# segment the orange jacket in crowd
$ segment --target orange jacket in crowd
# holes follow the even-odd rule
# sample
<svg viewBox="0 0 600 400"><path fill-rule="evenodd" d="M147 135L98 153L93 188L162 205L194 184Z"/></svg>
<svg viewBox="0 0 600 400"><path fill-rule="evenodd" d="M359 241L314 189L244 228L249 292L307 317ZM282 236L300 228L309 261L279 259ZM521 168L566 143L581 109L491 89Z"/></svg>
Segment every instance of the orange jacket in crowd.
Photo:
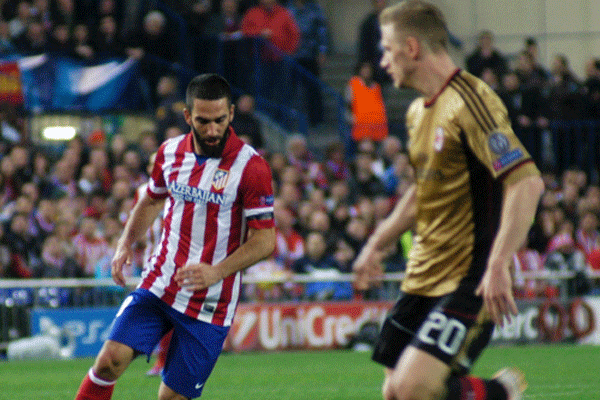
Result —
<svg viewBox="0 0 600 400"><path fill-rule="evenodd" d="M357 142L366 139L370 139L374 141L380 141L384 139L388 136L388 122L381 87L378 83L374 82L368 87L359 76L355 76L350 79L349 84L352 94L351 104L351 109L353 117L352 138Z"/></svg>

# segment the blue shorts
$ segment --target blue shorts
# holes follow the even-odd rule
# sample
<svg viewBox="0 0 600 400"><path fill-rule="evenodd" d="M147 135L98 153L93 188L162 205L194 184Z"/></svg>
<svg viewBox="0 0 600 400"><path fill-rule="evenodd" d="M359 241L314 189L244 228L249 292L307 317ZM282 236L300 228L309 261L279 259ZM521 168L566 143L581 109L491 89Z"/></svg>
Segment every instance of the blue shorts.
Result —
<svg viewBox="0 0 600 400"><path fill-rule="evenodd" d="M209 376L222 350L229 328L214 325L197 320L175 310L147 290L138 288L125 299L115 318L112 330L108 339L127 345L139 353L147 354L148 360L154 349L161 339L170 329L174 328L166 362L162 374L163 382L174 391L189 398L195 398L200 396L205 383Z"/></svg>

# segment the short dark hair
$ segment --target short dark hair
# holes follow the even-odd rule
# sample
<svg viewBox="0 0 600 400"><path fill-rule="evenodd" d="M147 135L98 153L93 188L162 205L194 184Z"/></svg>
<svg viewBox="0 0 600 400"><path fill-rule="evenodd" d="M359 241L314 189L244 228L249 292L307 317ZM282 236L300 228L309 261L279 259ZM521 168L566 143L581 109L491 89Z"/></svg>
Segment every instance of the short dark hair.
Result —
<svg viewBox="0 0 600 400"><path fill-rule="evenodd" d="M193 107L193 103L194 99L211 100L218 100L224 98L228 100L228 105L232 105L232 91L230 86L226 79L217 74L208 73L210 74L202 74L193 78L188 85L186 93L186 105L190 111Z"/></svg>

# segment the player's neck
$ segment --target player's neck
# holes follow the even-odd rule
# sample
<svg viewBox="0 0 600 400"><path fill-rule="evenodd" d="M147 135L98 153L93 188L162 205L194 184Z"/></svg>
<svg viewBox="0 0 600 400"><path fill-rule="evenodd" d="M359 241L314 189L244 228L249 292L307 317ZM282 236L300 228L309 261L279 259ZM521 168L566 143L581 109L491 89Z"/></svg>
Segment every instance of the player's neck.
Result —
<svg viewBox="0 0 600 400"><path fill-rule="evenodd" d="M446 52L439 54L430 54L426 60L415 83L415 87L425 98L428 101L437 96L448 82L448 81L456 71L457 67Z"/></svg>

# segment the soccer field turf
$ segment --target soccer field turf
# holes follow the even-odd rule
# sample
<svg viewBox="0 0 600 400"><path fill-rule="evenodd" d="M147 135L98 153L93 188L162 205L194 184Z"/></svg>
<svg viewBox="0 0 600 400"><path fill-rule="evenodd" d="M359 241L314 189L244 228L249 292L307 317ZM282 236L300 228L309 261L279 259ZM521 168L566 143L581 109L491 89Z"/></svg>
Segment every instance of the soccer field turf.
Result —
<svg viewBox="0 0 600 400"><path fill-rule="evenodd" d="M315 400L380 399L380 388L382 380L382 368L369 360L369 354L339 350L332 351L226 354L222 355L206 385L202 398L209 400L224 399L265 400L298 399ZM503 366L516 366L525 372L529 385L524 399L576 400L600 400L600 347L589 346L550 345L544 346L489 347L474 368L474 374L488 377ZM93 360L88 358L66 361L24 361L0 362L0 399L49 400L72 399L80 382ZM160 378L149 378L144 375L150 365L141 358L135 360L117 384L113 398L127 400L155 399Z"/></svg>

